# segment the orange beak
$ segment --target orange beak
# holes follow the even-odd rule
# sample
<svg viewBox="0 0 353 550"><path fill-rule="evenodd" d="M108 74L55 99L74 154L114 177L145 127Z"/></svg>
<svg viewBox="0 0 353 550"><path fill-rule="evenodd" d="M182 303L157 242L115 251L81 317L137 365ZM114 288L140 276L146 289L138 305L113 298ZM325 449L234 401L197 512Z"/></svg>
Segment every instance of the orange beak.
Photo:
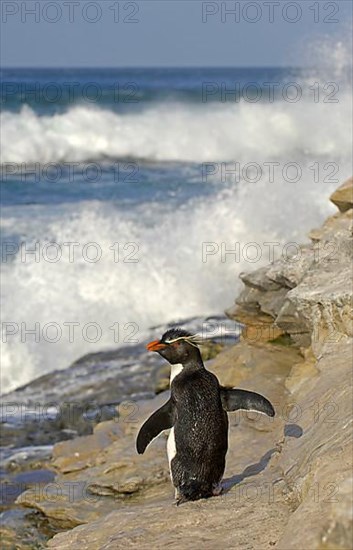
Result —
<svg viewBox="0 0 353 550"><path fill-rule="evenodd" d="M166 348L167 347L166 344L159 342L161 341L156 340L154 341L149 342L146 347L148 351L158 351Z"/></svg>

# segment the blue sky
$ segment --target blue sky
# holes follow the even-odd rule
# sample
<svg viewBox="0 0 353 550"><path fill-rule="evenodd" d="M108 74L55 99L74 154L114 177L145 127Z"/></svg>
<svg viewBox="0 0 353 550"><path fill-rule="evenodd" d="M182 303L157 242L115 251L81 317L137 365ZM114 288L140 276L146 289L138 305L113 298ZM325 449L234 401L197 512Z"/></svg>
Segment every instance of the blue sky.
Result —
<svg viewBox="0 0 353 550"><path fill-rule="evenodd" d="M319 37L347 40L347 28L352 17L352 2L343 0L332 2L308 0L293 2L283 0L270 2L258 0L251 1L213 2L186 0L145 0L133 2L128 1L100 0L96 2L68 0L46 1L32 1L2 0L1 25L1 66L46 67L78 67L99 66L103 67L162 66L303 66L312 64L306 46Z"/></svg>

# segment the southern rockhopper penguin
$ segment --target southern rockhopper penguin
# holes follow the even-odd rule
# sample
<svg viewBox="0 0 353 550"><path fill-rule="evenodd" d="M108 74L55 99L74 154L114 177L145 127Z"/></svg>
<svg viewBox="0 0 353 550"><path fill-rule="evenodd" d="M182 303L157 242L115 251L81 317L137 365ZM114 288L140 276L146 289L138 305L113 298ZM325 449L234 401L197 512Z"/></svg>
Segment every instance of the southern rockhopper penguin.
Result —
<svg viewBox="0 0 353 550"><path fill-rule="evenodd" d="M146 346L149 351L156 351L172 365L171 380L171 395L169 400L149 417L139 431L136 442L137 452L142 455L150 442L164 430L171 429L167 447L171 479L175 489L175 496L177 504L190 500L196 500L221 494L221 482L225 467L225 461L228 445L228 421L227 412L241 409L258 411L273 417L275 413L274 408L266 398L256 393L238 389L230 389L220 386L217 377L205 368L201 356L197 343L200 339L181 329L170 329L158 340L151 342Z"/></svg>

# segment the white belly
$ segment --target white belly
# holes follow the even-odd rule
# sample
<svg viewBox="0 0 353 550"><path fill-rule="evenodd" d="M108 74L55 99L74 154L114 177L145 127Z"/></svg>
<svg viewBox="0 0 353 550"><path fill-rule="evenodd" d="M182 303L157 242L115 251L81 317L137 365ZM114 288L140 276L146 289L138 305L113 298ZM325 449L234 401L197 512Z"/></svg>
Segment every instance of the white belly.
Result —
<svg viewBox="0 0 353 550"><path fill-rule="evenodd" d="M173 482L171 467L171 462L174 457L175 457L176 453L176 449L174 433L174 427L172 427L169 434L167 442L167 452L169 465L170 475L172 482Z"/></svg>
<svg viewBox="0 0 353 550"><path fill-rule="evenodd" d="M181 372L183 368L182 364L173 364L175 365L171 365L171 371L170 380L170 384L171 384L173 379Z"/></svg>
<svg viewBox="0 0 353 550"><path fill-rule="evenodd" d="M173 484L173 481L171 467L171 460L175 457L176 453L176 449L174 431L174 427L172 427L169 434L167 442L167 453L171 480ZM174 378L181 372L183 368L182 364L176 364L171 366L170 385Z"/></svg>
<svg viewBox="0 0 353 550"><path fill-rule="evenodd" d="M169 465L170 465L173 458L175 457L176 453L176 449L174 433L174 427L172 427L169 434L167 444L167 452Z"/></svg>

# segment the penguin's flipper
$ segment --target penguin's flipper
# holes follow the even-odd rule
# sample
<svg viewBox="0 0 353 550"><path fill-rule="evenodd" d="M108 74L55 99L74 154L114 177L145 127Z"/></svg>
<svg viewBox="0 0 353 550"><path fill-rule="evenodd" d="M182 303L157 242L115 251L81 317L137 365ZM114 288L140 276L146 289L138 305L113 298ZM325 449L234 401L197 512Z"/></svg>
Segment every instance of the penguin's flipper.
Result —
<svg viewBox="0 0 353 550"><path fill-rule="evenodd" d="M252 410L260 412L272 417L275 416L275 411L270 401L263 396L257 393L244 390L221 387L221 399L224 410L229 412L241 409L246 410Z"/></svg>
<svg viewBox="0 0 353 550"><path fill-rule="evenodd" d="M136 441L136 449L139 454L143 454L146 448L152 440L160 434L164 430L172 428L174 424L173 404L170 398L166 403L152 414L145 422L140 429Z"/></svg>

